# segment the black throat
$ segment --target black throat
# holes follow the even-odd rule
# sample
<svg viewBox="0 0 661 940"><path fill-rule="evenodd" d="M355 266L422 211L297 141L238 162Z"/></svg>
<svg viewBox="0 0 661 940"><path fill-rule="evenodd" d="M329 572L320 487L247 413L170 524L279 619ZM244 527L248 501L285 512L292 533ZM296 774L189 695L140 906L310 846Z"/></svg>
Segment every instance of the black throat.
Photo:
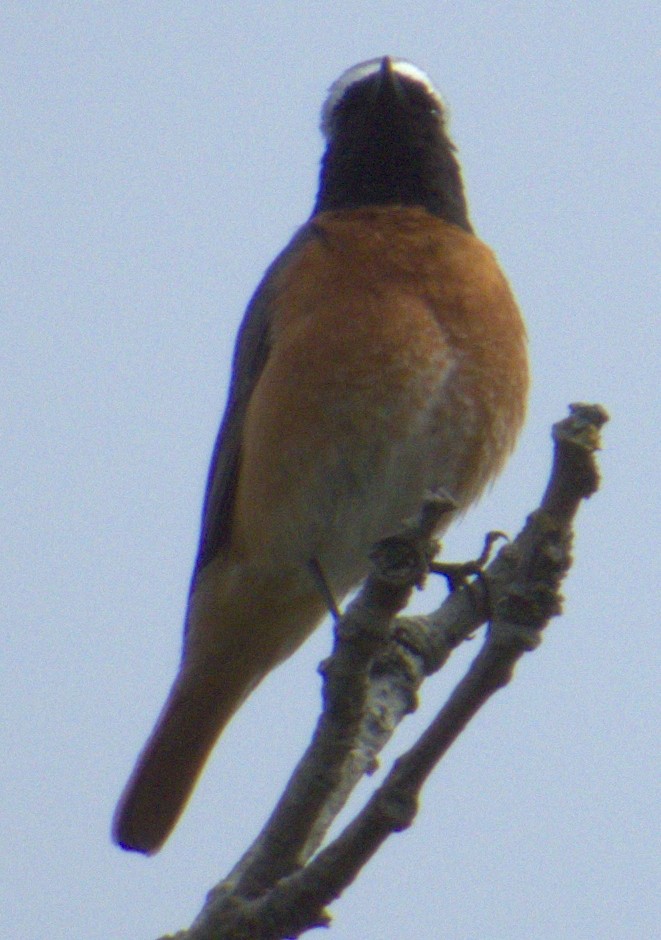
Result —
<svg viewBox="0 0 661 940"><path fill-rule="evenodd" d="M326 210L349 209L372 205L417 206L472 233L460 169L452 142L446 134L441 102L422 84L399 74L385 61L380 71L350 86L336 104L327 119L328 145L322 160L319 188L313 214Z"/></svg>

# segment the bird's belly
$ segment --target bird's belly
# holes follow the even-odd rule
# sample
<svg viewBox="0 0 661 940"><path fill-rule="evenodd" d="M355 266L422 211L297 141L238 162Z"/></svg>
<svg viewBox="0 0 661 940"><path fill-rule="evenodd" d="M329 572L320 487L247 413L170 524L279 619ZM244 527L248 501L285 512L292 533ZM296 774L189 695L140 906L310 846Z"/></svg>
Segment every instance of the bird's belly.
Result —
<svg viewBox="0 0 661 940"><path fill-rule="evenodd" d="M457 491L469 436L462 437L462 428L468 431L473 423L469 401L456 402L460 376L439 332L423 332L415 363L416 347L409 341L403 354L400 347L387 356L382 348L372 370L364 366L365 355L357 348L353 365L344 354L342 371L316 376L317 382L293 391L290 406L272 411L269 426L246 453L241 475L247 498L238 493L234 547L246 546L246 556L263 568L301 568L315 558L339 598L363 579L368 566L368 553L374 542L396 531L401 521L417 512L428 489L442 487L453 493ZM306 423L306 432L300 433L299 420Z"/></svg>
<svg viewBox="0 0 661 940"><path fill-rule="evenodd" d="M316 558L337 594L341 596L361 581L367 571L369 551L376 541L396 532L404 520L416 515L428 491L443 489L464 507L465 479L475 462L475 441L470 432L475 417L468 401L450 409L446 407L445 379L439 374L437 385L421 408L415 399L401 402L408 415L395 434L389 421L373 426L358 448L353 438L345 442L339 439L327 453L327 459L312 466L312 472L301 488L308 498L299 504L299 513L291 515L288 540L298 559ZM451 521L452 514L447 514L443 528Z"/></svg>

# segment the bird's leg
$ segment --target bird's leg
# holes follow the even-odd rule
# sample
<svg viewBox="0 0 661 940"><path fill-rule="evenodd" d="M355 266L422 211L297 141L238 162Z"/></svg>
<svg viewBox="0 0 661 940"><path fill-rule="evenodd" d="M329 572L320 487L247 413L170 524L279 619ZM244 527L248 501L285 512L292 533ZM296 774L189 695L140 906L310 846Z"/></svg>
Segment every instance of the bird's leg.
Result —
<svg viewBox="0 0 661 940"><path fill-rule="evenodd" d="M316 587L334 619L339 620L341 614L333 593L319 561L313 557L306 563Z"/></svg>

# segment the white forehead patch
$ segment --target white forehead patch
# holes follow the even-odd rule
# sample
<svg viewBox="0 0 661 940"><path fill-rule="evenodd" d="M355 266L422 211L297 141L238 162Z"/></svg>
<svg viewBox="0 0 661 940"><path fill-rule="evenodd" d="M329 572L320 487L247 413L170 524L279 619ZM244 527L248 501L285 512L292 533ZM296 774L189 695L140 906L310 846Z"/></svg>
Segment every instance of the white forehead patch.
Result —
<svg viewBox="0 0 661 940"><path fill-rule="evenodd" d="M382 66L383 56L360 63L348 69L331 85L328 95L321 112L321 129L325 137L329 136L331 115L337 104L350 86L365 79L379 72ZM394 57L390 57L391 66L395 72L422 85L435 98L441 101L440 96L434 87L426 73L410 62L404 59Z"/></svg>

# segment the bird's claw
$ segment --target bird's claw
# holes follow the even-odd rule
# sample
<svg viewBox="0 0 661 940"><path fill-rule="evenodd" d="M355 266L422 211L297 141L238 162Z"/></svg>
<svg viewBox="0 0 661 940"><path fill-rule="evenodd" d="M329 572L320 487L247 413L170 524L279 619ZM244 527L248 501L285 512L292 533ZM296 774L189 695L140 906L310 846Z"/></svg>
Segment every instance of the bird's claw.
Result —
<svg viewBox="0 0 661 940"><path fill-rule="evenodd" d="M487 533L481 553L476 559L458 563L446 562L431 562L429 569L431 573L442 575L446 578L450 593L467 584L470 577L483 578L483 569L490 559L494 543L502 538L509 541L508 536L503 532L496 529Z"/></svg>

